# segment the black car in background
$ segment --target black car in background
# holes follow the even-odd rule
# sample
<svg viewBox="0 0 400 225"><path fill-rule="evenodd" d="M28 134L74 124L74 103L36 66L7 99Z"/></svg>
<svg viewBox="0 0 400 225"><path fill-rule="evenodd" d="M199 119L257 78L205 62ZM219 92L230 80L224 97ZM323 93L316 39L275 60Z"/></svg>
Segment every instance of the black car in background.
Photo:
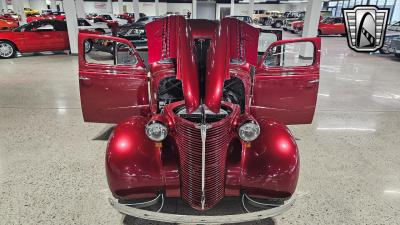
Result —
<svg viewBox="0 0 400 225"><path fill-rule="evenodd" d="M132 42L136 48L137 50L146 49L147 49L147 39L145 29L145 25L140 23L134 23L132 24L127 24L119 27L118 33L118 37L124 38Z"/></svg>

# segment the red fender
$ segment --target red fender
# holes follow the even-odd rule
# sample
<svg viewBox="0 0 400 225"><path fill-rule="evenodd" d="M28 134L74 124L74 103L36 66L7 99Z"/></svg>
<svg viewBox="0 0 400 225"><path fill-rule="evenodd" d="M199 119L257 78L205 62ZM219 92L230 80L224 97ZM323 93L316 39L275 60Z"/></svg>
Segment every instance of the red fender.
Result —
<svg viewBox="0 0 400 225"><path fill-rule="evenodd" d="M258 138L251 143L251 146L245 149L242 154L242 164L241 187L249 196L264 198L286 198L291 196L294 192L297 184L299 173L299 155L297 146L294 138L286 126L272 120L266 119L258 121L261 129L261 132Z"/></svg>
<svg viewBox="0 0 400 225"><path fill-rule="evenodd" d="M115 198L120 199L139 198L154 197L164 186L164 179L162 173L161 150L155 143L148 138L145 133L145 126L149 118L141 117L131 117L118 125L115 129L113 134L109 141L106 154L106 172L110 189Z"/></svg>

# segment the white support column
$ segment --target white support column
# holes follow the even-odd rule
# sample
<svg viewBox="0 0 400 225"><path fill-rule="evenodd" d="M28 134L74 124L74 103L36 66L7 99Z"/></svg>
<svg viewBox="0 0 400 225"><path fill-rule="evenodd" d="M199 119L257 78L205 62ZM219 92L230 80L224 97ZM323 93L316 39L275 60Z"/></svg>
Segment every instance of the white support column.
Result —
<svg viewBox="0 0 400 225"><path fill-rule="evenodd" d="M5 12L7 12L7 4L5 0L0 0L0 13Z"/></svg>
<svg viewBox="0 0 400 225"><path fill-rule="evenodd" d="M123 8L123 0L118 0L118 13L120 14L124 13Z"/></svg>
<svg viewBox="0 0 400 225"><path fill-rule="evenodd" d="M109 5L109 13L112 14L113 14L113 4L112 0L109 0L107 1Z"/></svg>
<svg viewBox="0 0 400 225"><path fill-rule="evenodd" d="M84 4L83 0L75 0L76 9L76 13L78 18L85 18L86 15L85 14Z"/></svg>
<svg viewBox="0 0 400 225"><path fill-rule="evenodd" d="M155 0L155 12L156 16L159 16L160 12L159 8L160 4L159 6L159 0Z"/></svg>
<svg viewBox="0 0 400 225"><path fill-rule="evenodd" d="M197 19L197 0L192 0L192 13L191 18L193 19Z"/></svg>
<svg viewBox="0 0 400 225"><path fill-rule="evenodd" d="M24 0L13 0L12 2L14 11L21 17L20 24L20 25L25 24L26 24L26 16L24 12Z"/></svg>
<svg viewBox="0 0 400 225"><path fill-rule="evenodd" d="M63 2L63 6L66 17L66 21L68 29L68 34L70 46L71 54L77 54L78 52L78 32L77 15L75 1L73 0L64 0Z"/></svg>
<svg viewBox="0 0 400 225"><path fill-rule="evenodd" d="M311 1L308 1L306 9L306 12L304 22L304 26L303 30L302 37L316 37L318 33L318 28L321 11L321 8L322 0L315 0ZM301 49L300 55L307 58L308 57L312 57L313 55L313 48L309 45L303 45L301 46L306 46Z"/></svg>
<svg viewBox="0 0 400 225"><path fill-rule="evenodd" d="M249 0L249 4L248 15L249 16L252 18L253 18L254 10L254 0Z"/></svg>
<svg viewBox="0 0 400 225"><path fill-rule="evenodd" d="M50 9L54 12L56 12L57 11L57 7L56 0L50 0Z"/></svg>
<svg viewBox="0 0 400 225"><path fill-rule="evenodd" d="M136 22L140 17L140 13L139 15L140 12L139 5L139 0L133 0L133 8L135 19Z"/></svg>
<svg viewBox="0 0 400 225"><path fill-rule="evenodd" d="M230 15L233 16L234 14L235 0L231 0L230 11Z"/></svg>

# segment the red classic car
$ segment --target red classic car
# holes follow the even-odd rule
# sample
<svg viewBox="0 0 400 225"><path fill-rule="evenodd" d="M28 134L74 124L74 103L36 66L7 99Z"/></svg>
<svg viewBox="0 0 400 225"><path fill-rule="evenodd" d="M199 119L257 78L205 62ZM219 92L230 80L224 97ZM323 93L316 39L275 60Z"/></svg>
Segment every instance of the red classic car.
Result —
<svg viewBox="0 0 400 225"><path fill-rule="evenodd" d="M318 33L318 35L344 35L346 34L345 25L342 17L327 17L319 22ZM303 29L304 23L304 21L296 21L291 24L292 28L293 31L297 33L301 33Z"/></svg>
<svg viewBox="0 0 400 225"><path fill-rule="evenodd" d="M305 38L290 40L279 40L269 45L262 54L258 56L259 38L262 34L259 29L233 18L225 18L219 22L200 20L186 20L180 16L170 16L147 24L145 28L148 40L147 66L130 41L121 38L86 34L79 34L79 76L81 103L84 121L90 122L118 124L110 137L105 157L106 171L109 187L115 199L110 199L111 205L123 214L146 219L185 224L217 224L257 220L277 215L290 208L294 200L292 196L296 188L299 172L299 154L295 139L286 125L312 123L316 103L319 80L320 50L320 38ZM226 196L235 197L243 201L243 207L248 203L263 208L268 206L273 208L255 212L228 216L195 216L170 214L162 212L163 198L181 198L191 207L200 211L211 209ZM94 49L85 53L84 42L102 39L114 45L112 53ZM160 202L161 207L157 212L139 209ZM312 54L301 58L303 46L309 46ZM141 199L153 199L142 203Z"/></svg>
<svg viewBox="0 0 400 225"><path fill-rule="evenodd" d="M0 32L0 58L10 58L15 57L17 52L23 53L32 52L55 51L69 50L69 41L66 22L59 20L51 20L43 19L45 20L36 21L26 24L9 31ZM81 30L79 32L92 33L99 33L95 31ZM90 43L86 43L86 48L91 48Z"/></svg>

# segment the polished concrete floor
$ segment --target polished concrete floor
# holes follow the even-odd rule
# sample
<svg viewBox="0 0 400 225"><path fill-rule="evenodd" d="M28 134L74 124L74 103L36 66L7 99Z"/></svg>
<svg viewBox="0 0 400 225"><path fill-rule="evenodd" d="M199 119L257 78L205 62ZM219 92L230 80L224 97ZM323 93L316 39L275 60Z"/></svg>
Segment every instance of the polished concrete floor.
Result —
<svg viewBox="0 0 400 225"><path fill-rule="evenodd" d="M323 37L321 75L317 109L313 124L289 127L297 138L301 154L301 169L295 206L285 214L268 220L257 222L257 224L341 224L400 224L400 60L388 56L355 53L348 48L344 37ZM77 58L63 54L47 55L25 55L11 60L0 60L0 224L52 224L156 224L127 218L122 222L122 216L109 205L107 199L110 195L106 180L104 166L104 153L107 142L91 140L105 127L100 124L85 124L82 119L78 89ZM237 208L229 204L220 206L227 213Z"/></svg>

